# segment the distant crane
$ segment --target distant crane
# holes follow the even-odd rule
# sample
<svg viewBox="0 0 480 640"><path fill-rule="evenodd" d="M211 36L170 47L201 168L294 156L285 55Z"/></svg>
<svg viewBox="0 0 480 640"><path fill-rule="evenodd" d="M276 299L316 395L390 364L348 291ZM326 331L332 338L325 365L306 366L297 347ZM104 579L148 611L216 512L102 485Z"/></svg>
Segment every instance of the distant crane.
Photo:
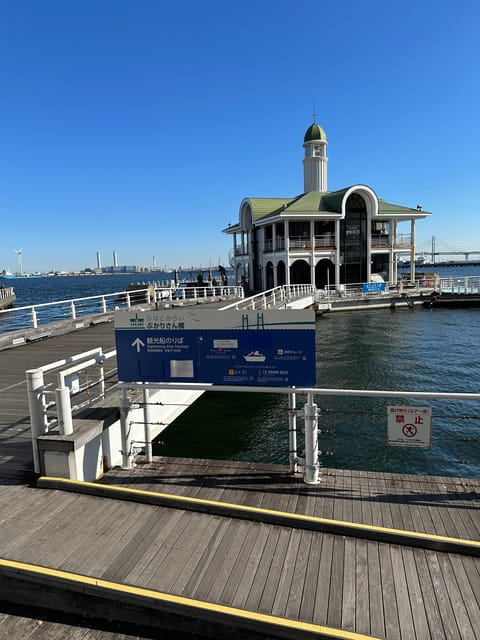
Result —
<svg viewBox="0 0 480 640"><path fill-rule="evenodd" d="M21 275L23 274L22 255L23 250L21 247L20 249L16 249L12 250L17 254L18 263L19 275Z"/></svg>

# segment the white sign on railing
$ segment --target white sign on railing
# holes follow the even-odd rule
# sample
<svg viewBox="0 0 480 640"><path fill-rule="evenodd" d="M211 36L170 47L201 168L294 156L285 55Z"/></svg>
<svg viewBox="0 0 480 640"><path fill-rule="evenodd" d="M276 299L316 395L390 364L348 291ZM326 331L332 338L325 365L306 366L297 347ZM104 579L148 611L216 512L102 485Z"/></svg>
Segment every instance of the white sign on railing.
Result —
<svg viewBox="0 0 480 640"><path fill-rule="evenodd" d="M387 445L413 447L421 447L430 448L432 443L431 437L432 433L431 407L393 406L387 407Z"/></svg>

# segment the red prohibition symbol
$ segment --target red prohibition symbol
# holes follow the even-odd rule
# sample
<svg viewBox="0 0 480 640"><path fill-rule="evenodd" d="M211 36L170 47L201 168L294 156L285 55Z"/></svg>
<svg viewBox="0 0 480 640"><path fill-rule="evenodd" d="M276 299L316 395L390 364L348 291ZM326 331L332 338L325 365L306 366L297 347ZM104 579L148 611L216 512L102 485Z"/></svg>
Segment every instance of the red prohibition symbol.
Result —
<svg viewBox="0 0 480 640"><path fill-rule="evenodd" d="M417 428L414 424L408 423L403 426L402 431L405 436L409 438L414 437L417 433Z"/></svg>

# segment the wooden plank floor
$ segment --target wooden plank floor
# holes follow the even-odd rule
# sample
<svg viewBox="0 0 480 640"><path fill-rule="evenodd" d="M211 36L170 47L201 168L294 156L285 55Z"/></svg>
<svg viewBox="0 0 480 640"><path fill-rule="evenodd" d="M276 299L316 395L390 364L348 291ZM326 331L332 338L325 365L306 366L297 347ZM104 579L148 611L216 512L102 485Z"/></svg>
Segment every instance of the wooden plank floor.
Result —
<svg viewBox="0 0 480 640"><path fill-rule="evenodd" d="M0 350L0 483L4 484L30 481L33 473L33 464L28 401L26 386L26 370L38 367L101 345L105 352L116 347L112 322L97 325L69 334L52 337L46 340L32 343L6 350Z"/></svg>
<svg viewBox="0 0 480 640"><path fill-rule="evenodd" d="M24 370L97 346L114 347L113 326L102 325L0 353L0 556L240 607L396 640L480 639L480 562L477 558L207 514L31 487L26 482L31 479L31 450ZM206 460L158 458L150 466L142 463L130 471L113 469L101 482L376 525L480 540L479 480L324 469L319 486L307 486L280 466ZM32 623L36 619L0 610L0 638L24 639L69 638L104 640L123 637L117 631L67 627L60 622Z"/></svg>

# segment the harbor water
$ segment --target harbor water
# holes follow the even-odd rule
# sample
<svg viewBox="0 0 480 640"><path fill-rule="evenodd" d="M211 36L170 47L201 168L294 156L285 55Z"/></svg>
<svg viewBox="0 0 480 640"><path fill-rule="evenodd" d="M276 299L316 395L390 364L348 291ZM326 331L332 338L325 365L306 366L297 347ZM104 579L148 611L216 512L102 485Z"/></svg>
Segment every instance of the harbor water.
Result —
<svg viewBox="0 0 480 640"><path fill-rule="evenodd" d="M316 332L317 386L323 388L372 389L416 391L479 392L480 370L480 309L426 309L417 307L413 310L403 309L333 313L318 319ZM345 398L333 396L317 396L316 401L320 410L319 426L322 431L319 443L322 465L339 468L480 478L480 403L475 401ZM207 393L164 432L155 448L155 454L288 464L288 417L286 396L271 394L232 393ZM120 291L140 279L136 275L58 277L13 281L17 297L17 306ZM387 446L387 407L394 405L432 406L432 448L408 448ZM480 275L480 267L436 269L442 277ZM161 273L140 278L161 281ZM301 396L296 403L303 406ZM303 438L299 432L299 448Z"/></svg>
<svg viewBox="0 0 480 640"><path fill-rule="evenodd" d="M452 392L480 392L480 309L428 309L418 306L414 309L361 311L328 314L318 319L316 330L316 387L376 390ZM319 441L322 465L328 467L388 472L467 477L480 477L480 401L345 398L333 396L317 396L315 401L320 408L319 427L322 431ZM274 394L243 394L233 393L206 393L165 432L156 448L156 454L208 458L216 458L288 464L288 418L286 397ZM432 448L408 448L387 445L387 406L427 406L432 408ZM480 268L437 269L442 277L480 275ZM301 425L299 420L299 450L302 440ZM297 406L302 406L302 398L297 398Z"/></svg>

